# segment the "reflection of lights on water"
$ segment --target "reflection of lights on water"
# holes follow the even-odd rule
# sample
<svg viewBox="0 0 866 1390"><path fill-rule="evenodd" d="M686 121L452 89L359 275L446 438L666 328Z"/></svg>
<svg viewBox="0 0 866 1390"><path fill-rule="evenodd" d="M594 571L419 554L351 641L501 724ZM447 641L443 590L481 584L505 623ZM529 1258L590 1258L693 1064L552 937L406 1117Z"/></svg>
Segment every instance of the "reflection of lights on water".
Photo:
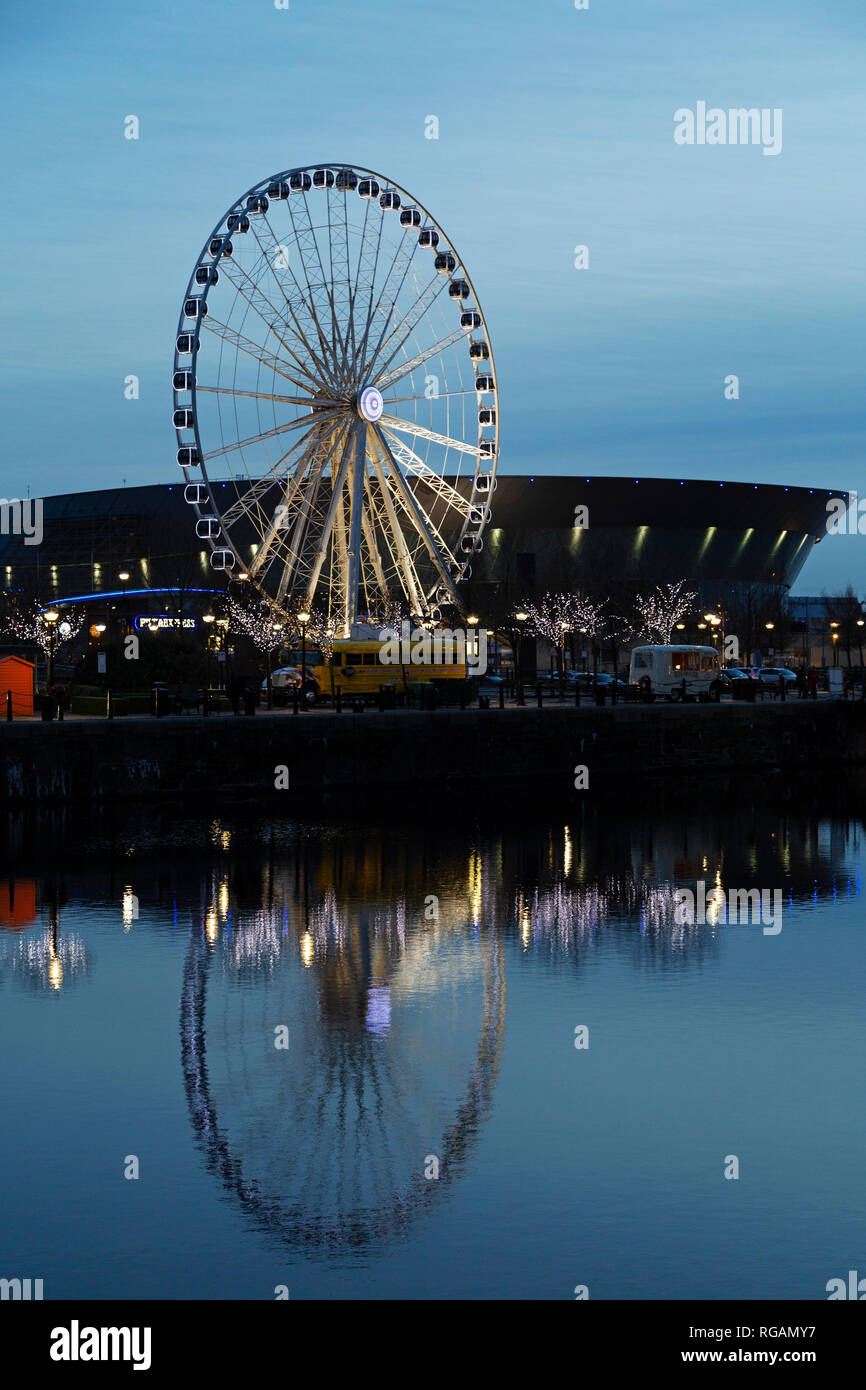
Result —
<svg viewBox="0 0 866 1390"><path fill-rule="evenodd" d="M563 872L564 876L568 877L571 873L573 853L572 841L570 829L567 825L564 828L564 849Z"/></svg>
<svg viewBox="0 0 866 1390"><path fill-rule="evenodd" d="M716 884L707 895L705 911L707 925L713 926L717 925L723 909L725 909L725 921L727 917L726 905L727 901L726 893L719 883L717 874Z"/></svg>
<svg viewBox="0 0 866 1390"><path fill-rule="evenodd" d="M228 916L230 903L228 882L227 878L223 878L219 887L219 910L221 918L225 922Z"/></svg>
<svg viewBox="0 0 866 1390"><path fill-rule="evenodd" d="M599 882L574 887L560 883L546 890L537 890L528 901L520 892L515 903L515 915L524 948L534 943L558 947L566 951L572 949L576 941L592 941L613 916L636 919L642 936L663 935L673 945L679 945L698 933L694 924L677 922L678 902L673 884L652 885L636 878L611 876Z"/></svg>
<svg viewBox="0 0 866 1390"><path fill-rule="evenodd" d="M125 932L129 932L131 925L137 914L137 899L132 889L132 885L125 885L123 892L122 905L122 916Z"/></svg>
<svg viewBox="0 0 866 1390"><path fill-rule="evenodd" d="M375 1036L382 1037L389 1033L391 1021L391 996L389 987L383 983L371 987L369 991L365 1019L366 1030Z"/></svg>
<svg viewBox="0 0 866 1390"><path fill-rule="evenodd" d="M530 909L522 893L519 893L517 903L517 915L521 937L524 948L528 947L531 941L532 935L532 925Z"/></svg>
<svg viewBox="0 0 866 1390"><path fill-rule="evenodd" d="M83 940L75 933L60 936L56 930L47 930L38 938L17 941L15 951L6 956L11 974L27 978L33 983L56 992L60 991L62 985L88 969L88 959Z"/></svg>
<svg viewBox="0 0 866 1390"><path fill-rule="evenodd" d="M205 918L205 932L208 942L212 944L217 940L219 928L217 914L214 907L210 906L207 910Z"/></svg>
<svg viewBox="0 0 866 1390"><path fill-rule="evenodd" d="M225 850L229 850L231 843L231 831L222 828L219 821L214 821L211 825L210 830L212 843Z"/></svg>
<svg viewBox="0 0 866 1390"><path fill-rule="evenodd" d="M480 854L474 853L470 859L469 868L469 886L472 924L478 926L482 902L483 872Z"/></svg>
<svg viewBox="0 0 866 1390"><path fill-rule="evenodd" d="M308 931L301 936L300 943L301 958L305 967L309 967L313 962L315 955L315 948L313 938L310 932Z"/></svg>

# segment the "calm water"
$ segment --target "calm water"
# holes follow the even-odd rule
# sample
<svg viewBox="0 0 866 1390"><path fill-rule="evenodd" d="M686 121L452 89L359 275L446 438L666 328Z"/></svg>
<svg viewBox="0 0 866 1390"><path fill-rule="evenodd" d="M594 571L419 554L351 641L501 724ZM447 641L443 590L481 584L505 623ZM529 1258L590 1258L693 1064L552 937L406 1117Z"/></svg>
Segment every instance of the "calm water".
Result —
<svg viewBox="0 0 866 1390"><path fill-rule="evenodd" d="M132 810L5 818L0 901L2 1276L43 1277L46 1297L271 1298L280 1284L295 1298L569 1298L584 1283L593 1298L826 1298L826 1281L866 1261L863 830L849 809L819 804L808 791L764 792L759 807L744 785L671 795L671 805L580 807L529 819L530 797L476 822L320 818L294 821L250 814ZM783 889L782 932L769 936L756 924L677 924L671 890L696 883ZM724 1179L726 1156L739 1158L739 1180ZM131 1155L140 1163L138 1181L123 1177ZM575 1049L578 1026L589 1028L589 1048Z"/></svg>

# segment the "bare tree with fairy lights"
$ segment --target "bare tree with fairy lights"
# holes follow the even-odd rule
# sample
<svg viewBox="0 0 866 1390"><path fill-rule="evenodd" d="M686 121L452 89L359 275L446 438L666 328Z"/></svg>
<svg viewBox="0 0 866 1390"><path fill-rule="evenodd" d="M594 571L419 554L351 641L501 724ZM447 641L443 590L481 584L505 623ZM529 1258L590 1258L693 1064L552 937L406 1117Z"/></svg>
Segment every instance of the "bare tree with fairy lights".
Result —
<svg viewBox="0 0 866 1390"><path fill-rule="evenodd" d="M635 605L641 621L639 636L664 645L669 645L675 625L690 612L697 595L694 591L684 591L684 579L664 586L658 586L649 594L635 597Z"/></svg>
<svg viewBox="0 0 866 1390"><path fill-rule="evenodd" d="M85 612L83 608L65 607L60 611L40 605L37 599L27 599L24 595L7 592L0 607L0 635L25 645L36 645L43 651L46 663L46 685L51 688L54 660L59 649L76 638L85 621Z"/></svg>
<svg viewBox="0 0 866 1390"><path fill-rule="evenodd" d="M527 631L547 641L556 653L561 679L564 669L565 648L570 636L575 632L584 632L595 638L602 636L604 606L578 594L564 593L546 593L539 605L525 604L522 611L526 613L525 627Z"/></svg>

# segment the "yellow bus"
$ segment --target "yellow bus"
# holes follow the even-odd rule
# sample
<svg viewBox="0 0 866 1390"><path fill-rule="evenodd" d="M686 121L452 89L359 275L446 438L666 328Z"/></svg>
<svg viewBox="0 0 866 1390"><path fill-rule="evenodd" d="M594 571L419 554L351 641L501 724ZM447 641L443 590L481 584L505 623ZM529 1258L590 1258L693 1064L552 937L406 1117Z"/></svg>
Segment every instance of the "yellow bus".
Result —
<svg viewBox="0 0 866 1390"><path fill-rule="evenodd" d="M438 640L435 631L426 649L416 642L410 650L393 650L401 645L378 640L335 639L330 662L322 650L310 644L303 662L301 648L289 650L285 663L272 672L271 681L275 705L286 705L292 700L295 687L301 692L303 665L305 672L303 699L309 708L324 700L333 700L339 687L343 698L378 696L381 686L405 694L413 683L467 678L467 663L462 644L449 637Z"/></svg>

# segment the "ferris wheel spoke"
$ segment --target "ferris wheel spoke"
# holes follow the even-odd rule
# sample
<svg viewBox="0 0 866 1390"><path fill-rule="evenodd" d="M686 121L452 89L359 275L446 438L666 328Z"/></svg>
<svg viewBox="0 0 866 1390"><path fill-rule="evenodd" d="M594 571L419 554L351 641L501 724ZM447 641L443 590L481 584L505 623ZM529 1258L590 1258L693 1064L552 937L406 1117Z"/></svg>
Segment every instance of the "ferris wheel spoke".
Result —
<svg viewBox="0 0 866 1390"><path fill-rule="evenodd" d="M291 580L298 575L302 567L304 538L315 511L316 504L324 470L328 459L328 452L324 445L320 445L315 463L301 502L298 508L291 540L287 548L287 559L278 582L276 598L279 605L283 603Z"/></svg>
<svg viewBox="0 0 866 1390"><path fill-rule="evenodd" d="M197 381L196 386L196 394L204 392L210 394L233 396L294 405L309 408L311 396L289 396L256 391L244 390L233 387L221 387L200 385ZM339 408L342 403L337 400L323 399L316 397L316 407L323 406L334 408Z"/></svg>
<svg viewBox="0 0 866 1390"><path fill-rule="evenodd" d="M294 272L287 252L288 248L279 242L269 219L265 216L256 226L256 219L251 219L251 227L263 257L266 261L294 322L296 334L302 342L323 379L330 375L330 369L327 363L329 348L327 338L316 315L316 305L308 279L306 293ZM298 318L295 303L286 295L285 288L277 273L278 261L280 270L285 270L291 278L298 295L297 306L302 304L320 348L318 354L314 349ZM306 270L301 243L290 205L290 212L296 244L302 264ZM270 236L270 247L265 245L259 233L259 227L263 227Z"/></svg>
<svg viewBox="0 0 866 1390"><path fill-rule="evenodd" d="M395 326L379 350L378 356L384 358L377 370L374 358L368 363L372 375L384 373L420 322L428 313L433 304L449 283L448 277L436 274L422 292L416 303ZM390 355L384 357L386 350Z"/></svg>
<svg viewBox="0 0 866 1390"><path fill-rule="evenodd" d="M376 446L381 460L388 472L382 483L398 502L426 551L441 584L459 609L461 605L448 565L449 561L453 564L453 557L442 542L430 520L423 512L405 480L383 433L374 427ZM417 594L419 605L417 612L426 611L426 586L421 582L412 559L413 587ZM395 517L398 535L403 536L403 531Z"/></svg>
<svg viewBox="0 0 866 1390"><path fill-rule="evenodd" d="M331 297L333 313L338 333L342 325L341 344L340 382L344 385L348 379L349 324L349 300L351 288L349 267L348 218L347 195L345 191L335 193L333 201L329 192L327 196L329 227L329 241Z"/></svg>
<svg viewBox="0 0 866 1390"><path fill-rule="evenodd" d="M240 351L245 353L276 374L289 381L300 390L309 390L309 383L298 379L287 370L287 365L282 358L266 350L228 326L208 316L204 320L204 328L215 336L219 337Z"/></svg>
<svg viewBox="0 0 866 1390"><path fill-rule="evenodd" d="M213 459L227 454L279 436L291 430L308 427L309 423L308 417L301 417L253 436L226 444L203 455L202 458L205 463ZM321 418L336 416L336 412L328 411L321 411Z"/></svg>
<svg viewBox="0 0 866 1390"><path fill-rule="evenodd" d="M345 490L340 490L336 522L332 536L332 565L336 578L332 585L331 610L339 613L344 636L350 636L350 629L346 626L345 617L349 603L348 559Z"/></svg>
<svg viewBox="0 0 866 1390"><path fill-rule="evenodd" d="M378 229L372 228L370 220L371 203L368 199L365 203L365 215L359 245L354 287L351 297L351 312L354 374L351 383L357 387L360 383L360 374L357 368L362 356L366 340L366 329L358 336L355 326L357 320L359 328L364 299L368 299L367 311L368 315L367 327L372 314L372 302L380 248L383 216L381 209ZM360 293L361 298L357 315L356 310Z"/></svg>
<svg viewBox="0 0 866 1390"><path fill-rule="evenodd" d="M468 389L466 390L441 390L433 397L428 397L424 394L399 397L387 397L384 402L386 406L401 404L419 404L424 401L457 399L477 395L474 390Z"/></svg>
<svg viewBox="0 0 866 1390"><path fill-rule="evenodd" d="M340 450L334 449L334 457L340 452L340 463L336 475L332 477L331 495L307 585L306 602L311 606L332 539L334 526L338 512L349 468L352 439L352 430L347 430L342 433Z"/></svg>
<svg viewBox="0 0 866 1390"><path fill-rule="evenodd" d="M290 509L296 506L306 473L315 459L319 448L326 446L332 431L316 429L316 437L310 442L298 461L291 480L287 484L285 498L283 504L284 510L270 521L261 545L249 567L249 573L254 579L262 570L267 559L270 566L273 561L268 558L278 539L278 532L287 529L285 523Z"/></svg>
<svg viewBox="0 0 866 1390"><path fill-rule="evenodd" d="M472 510L471 500L458 491L441 475L431 468L404 442L389 435L392 448L399 464L433 492L450 507L459 513L464 519L468 519Z"/></svg>
<svg viewBox="0 0 866 1390"><path fill-rule="evenodd" d="M306 193L302 192L299 200L293 197L286 201L295 234L296 243L307 289L307 306L316 325L323 353L326 358L330 357L330 371L335 374L337 366L336 341L333 332L334 319L333 306L325 285L325 275L316 235L311 222ZM324 306L316 298L316 290L323 291L327 302ZM316 279L314 260L318 260L321 277L321 283ZM330 342L326 328L329 318L331 330ZM300 228L295 217L296 208L301 222Z"/></svg>
<svg viewBox="0 0 866 1390"><path fill-rule="evenodd" d="M426 362L440 355L453 345L466 337L465 330L458 328L430 347L381 376L375 379L375 384L383 394L387 388L415 370Z"/></svg>
<svg viewBox="0 0 866 1390"><path fill-rule="evenodd" d="M342 340L336 312L333 288L333 277L328 278L322 258L318 237L313 226L306 192L303 192L303 199L306 217L306 228L316 253L316 257L321 275L321 283L315 286L323 291L330 311L332 343L335 373L338 373L337 359L342 350ZM327 191L325 195L327 203L330 229L330 199Z"/></svg>
<svg viewBox="0 0 866 1390"><path fill-rule="evenodd" d="M362 526L364 542L364 553L371 571L380 602L385 603L389 594L380 552L376 540L376 515L373 508L372 498L369 488L365 493L363 501Z"/></svg>
<svg viewBox="0 0 866 1390"><path fill-rule="evenodd" d="M374 525L374 535L377 524L388 555L388 574L393 574L398 581L403 595L408 601L410 597L400 562L400 558L393 533L391 522L382 497L382 488L377 476L377 489L367 494L370 501L370 510ZM379 550L379 564L381 564L381 550Z"/></svg>
<svg viewBox="0 0 866 1390"><path fill-rule="evenodd" d="M261 497L267 494L277 483L277 476L285 463L297 450L305 447L310 442L302 437L280 456L261 478L256 479L242 496L235 501L222 516L224 525L233 524L243 516L248 514ZM309 434L320 428L320 422L314 418L310 423Z"/></svg>
<svg viewBox="0 0 866 1390"><path fill-rule="evenodd" d="M235 277L231 268L224 272L235 288L238 294L261 319L283 348L296 368L305 374L314 390L320 387L325 370L299 325L288 300L285 301L296 322L293 326L263 292L253 278L238 265L237 270L250 287L246 291ZM318 378L310 369L306 362L291 348L278 328L278 324L293 333L319 371ZM263 258L267 263L267 256L263 251ZM226 264L232 266L232 260Z"/></svg>
<svg viewBox="0 0 866 1390"><path fill-rule="evenodd" d="M372 250L373 232L370 236L370 243L365 262L366 278L365 289L366 307L364 327L356 357L355 385L359 385L362 380L369 336L375 311L376 299L376 281L382 244L382 233L384 225L384 210L380 208L378 226L375 233L375 249Z"/></svg>
<svg viewBox="0 0 866 1390"><path fill-rule="evenodd" d="M407 483L383 432L376 427L377 442L384 452L389 472L399 498L430 557L441 582L450 594L452 601L460 609L461 602L448 566L448 562L454 563L454 558L438 534L430 520L423 512Z"/></svg>
<svg viewBox="0 0 866 1390"><path fill-rule="evenodd" d="M375 361L395 311L398 299L408 274L417 245L417 240L408 238L404 235L399 243L379 294L373 317L379 312L384 320L377 342L369 356L369 362ZM367 365L366 360L362 365L362 376Z"/></svg>
<svg viewBox="0 0 866 1390"><path fill-rule="evenodd" d="M374 435L372 442L372 455L388 526L385 532L389 547L396 559L404 593L408 599L413 613L420 613L423 608L423 587L417 574L396 511L391 491L386 477L383 463L384 455L378 447L378 438Z"/></svg>
<svg viewBox="0 0 866 1390"><path fill-rule="evenodd" d="M479 457L481 452L478 443L474 444L432 431L411 421L404 420L397 416L383 414L379 422L380 428L386 428L389 432L408 433L414 436L475 457Z"/></svg>

